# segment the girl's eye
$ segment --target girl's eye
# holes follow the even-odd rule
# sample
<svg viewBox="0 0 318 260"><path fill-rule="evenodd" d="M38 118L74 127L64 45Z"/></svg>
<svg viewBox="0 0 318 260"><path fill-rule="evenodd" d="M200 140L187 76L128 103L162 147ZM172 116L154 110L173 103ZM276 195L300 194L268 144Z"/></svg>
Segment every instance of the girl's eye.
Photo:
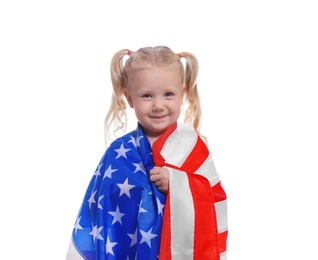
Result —
<svg viewBox="0 0 318 260"><path fill-rule="evenodd" d="M173 96L174 94L172 92L168 92L164 95L166 96L170 97L168 96Z"/></svg>
<svg viewBox="0 0 318 260"><path fill-rule="evenodd" d="M151 95L149 94L143 94L142 97L145 98L151 98Z"/></svg>

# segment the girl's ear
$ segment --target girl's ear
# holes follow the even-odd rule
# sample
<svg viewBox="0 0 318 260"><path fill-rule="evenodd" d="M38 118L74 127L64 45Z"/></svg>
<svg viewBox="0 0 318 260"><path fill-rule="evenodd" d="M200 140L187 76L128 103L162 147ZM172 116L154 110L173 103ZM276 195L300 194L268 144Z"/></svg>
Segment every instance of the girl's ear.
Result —
<svg viewBox="0 0 318 260"><path fill-rule="evenodd" d="M126 88L124 91L124 94L128 103L131 108L134 108L132 98L128 91L127 90Z"/></svg>

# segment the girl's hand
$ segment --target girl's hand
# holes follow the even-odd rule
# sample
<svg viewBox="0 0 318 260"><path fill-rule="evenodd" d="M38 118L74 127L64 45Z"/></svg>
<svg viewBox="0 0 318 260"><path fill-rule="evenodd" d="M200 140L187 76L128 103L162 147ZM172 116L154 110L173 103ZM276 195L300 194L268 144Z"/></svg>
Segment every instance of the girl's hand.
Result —
<svg viewBox="0 0 318 260"><path fill-rule="evenodd" d="M159 191L165 194L168 192L169 186L169 170L163 167L159 167L155 166L154 168L150 170L150 179L155 185L158 189Z"/></svg>

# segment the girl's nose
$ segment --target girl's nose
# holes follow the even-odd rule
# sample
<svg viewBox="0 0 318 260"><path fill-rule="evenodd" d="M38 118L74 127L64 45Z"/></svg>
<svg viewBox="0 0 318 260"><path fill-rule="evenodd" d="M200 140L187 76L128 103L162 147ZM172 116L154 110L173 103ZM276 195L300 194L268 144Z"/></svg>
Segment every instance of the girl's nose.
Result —
<svg viewBox="0 0 318 260"><path fill-rule="evenodd" d="M152 109L153 112L157 111L161 111L165 108L164 107L162 100L158 99L156 99L153 104Z"/></svg>

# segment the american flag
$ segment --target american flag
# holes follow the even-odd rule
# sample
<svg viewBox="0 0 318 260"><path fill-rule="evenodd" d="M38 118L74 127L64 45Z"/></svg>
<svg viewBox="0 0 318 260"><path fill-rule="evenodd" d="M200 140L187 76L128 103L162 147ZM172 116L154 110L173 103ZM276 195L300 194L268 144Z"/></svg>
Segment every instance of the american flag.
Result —
<svg viewBox="0 0 318 260"><path fill-rule="evenodd" d="M226 253L228 231L227 214L227 198L217 172L211 155L207 146L196 132L182 123L178 123L173 125L154 143L152 149L155 166L167 167L170 173L169 193L167 195L162 232L162 236L160 248L160 259L167 260L188 260L192 259L203 260L227 260L227 251Z"/></svg>
<svg viewBox="0 0 318 260"><path fill-rule="evenodd" d="M72 239L66 260L87 259L117 259L121 260L138 259L145 259L150 260L159 258L163 260L178 259L195 259L226 260L227 218L226 196L214 167L212 159L206 146L197 134L191 129L180 123L176 123L151 146L138 124L137 129L114 141L107 150L99 163L88 187L72 233ZM160 193L149 179L149 170L153 168L154 162L158 166L165 166L170 172L170 187L167 197Z"/></svg>
<svg viewBox="0 0 318 260"><path fill-rule="evenodd" d="M67 259L85 259L89 260L118 259L143 259L147 260L158 259L164 206L165 206L165 196L161 194L149 179L149 171L153 166L150 144L139 126L136 130L131 132L116 140L109 147L100 161L88 187L80 210L75 223L72 236L72 245L77 249L68 253Z"/></svg>

